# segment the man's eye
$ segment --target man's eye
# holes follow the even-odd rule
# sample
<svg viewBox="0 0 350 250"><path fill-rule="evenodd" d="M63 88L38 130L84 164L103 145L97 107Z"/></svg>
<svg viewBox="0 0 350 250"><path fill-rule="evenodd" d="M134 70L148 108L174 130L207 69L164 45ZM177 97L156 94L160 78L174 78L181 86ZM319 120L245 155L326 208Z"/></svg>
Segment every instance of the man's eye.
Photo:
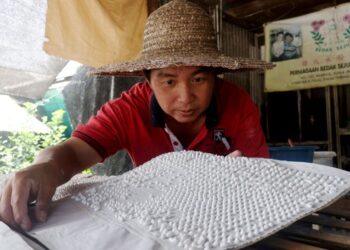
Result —
<svg viewBox="0 0 350 250"><path fill-rule="evenodd" d="M175 82L172 80L167 80L163 82L167 85L171 85Z"/></svg>
<svg viewBox="0 0 350 250"><path fill-rule="evenodd" d="M196 83L200 83L204 81L204 78L202 77L195 77L197 78L193 78L193 82Z"/></svg>

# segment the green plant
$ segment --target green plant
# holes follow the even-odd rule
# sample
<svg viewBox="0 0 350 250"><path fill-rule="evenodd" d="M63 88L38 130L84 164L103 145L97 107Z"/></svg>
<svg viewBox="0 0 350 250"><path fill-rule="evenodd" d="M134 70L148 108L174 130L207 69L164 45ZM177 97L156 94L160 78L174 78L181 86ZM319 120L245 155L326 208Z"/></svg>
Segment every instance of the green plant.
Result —
<svg viewBox="0 0 350 250"><path fill-rule="evenodd" d="M324 39L325 39L321 33L317 31L311 31L312 37L315 42L315 44L320 46L320 45L324 43Z"/></svg>
<svg viewBox="0 0 350 250"><path fill-rule="evenodd" d="M66 127L63 123L64 110L57 110L52 113L52 117L50 120L45 116L41 118L42 122L48 126L52 130L48 133L38 133L25 131L19 132L13 132L9 134L7 138L0 137L0 174L10 173L18 170L30 165L39 151L51 145L58 144L66 139L64 134ZM29 113L36 116L37 110L37 105L30 103L25 103L24 106Z"/></svg>
<svg viewBox="0 0 350 250"><path fill-rule="evenodd" d="M350 25L345 31L343 34L346 39L350 38Z"/></svg>

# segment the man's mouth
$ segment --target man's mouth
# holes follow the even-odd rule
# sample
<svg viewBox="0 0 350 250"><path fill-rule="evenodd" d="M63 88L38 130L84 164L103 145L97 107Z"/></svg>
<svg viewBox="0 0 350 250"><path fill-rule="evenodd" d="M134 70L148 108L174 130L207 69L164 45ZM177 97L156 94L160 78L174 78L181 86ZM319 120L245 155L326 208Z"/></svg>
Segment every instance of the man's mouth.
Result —
<svg viewBox="0 0 350 250"><path fill-rule="evenodd" d="M189 109L187 110L179 110L179 113L182 115L187 116L194 115L192 114L196 111L193 109Z"/></svg>

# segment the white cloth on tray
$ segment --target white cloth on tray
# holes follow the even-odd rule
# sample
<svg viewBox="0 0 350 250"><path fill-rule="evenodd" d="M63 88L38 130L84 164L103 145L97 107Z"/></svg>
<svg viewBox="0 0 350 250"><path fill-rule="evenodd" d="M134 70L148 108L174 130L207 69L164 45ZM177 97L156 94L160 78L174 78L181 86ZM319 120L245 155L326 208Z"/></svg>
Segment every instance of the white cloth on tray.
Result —
<svg viewBox="0 0 350 250"><path fill-rule="evenodd" d="M350 190L350 173L335 168L308 163L277 161L262 159L232 158L197 152L185 151L161 155L139 167L120 176L110 177L76 178L58 190L47 223L37 224L30 233L51 249L131 249L175 249L215 249L240 248L251 244L274 233L301 218L326 206ZM0 243L6 239L0 235Z"/></svg>

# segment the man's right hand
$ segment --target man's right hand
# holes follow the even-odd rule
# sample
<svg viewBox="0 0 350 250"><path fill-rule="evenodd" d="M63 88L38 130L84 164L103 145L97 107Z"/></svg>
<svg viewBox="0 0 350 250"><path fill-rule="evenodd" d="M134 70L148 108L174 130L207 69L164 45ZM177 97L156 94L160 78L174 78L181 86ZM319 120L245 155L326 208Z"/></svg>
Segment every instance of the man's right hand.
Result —
<svg viewBox="0 0 350 250"><path fill-rule="evenodd" d="M11 227L27 231L32 228L32 222L28 214L28 203L35 202L34 214L37 221L44 222L47 216L49 204L54 194L57 187L67 181L74 175L102 160L101 156L87 143L77 138L73 137L60 144L46 149L39 153L32 165L18 172L11 178L7 182L0 196L0 219Z"/></svg>
<svg viewBox="0 0 350 250"><path fill-rule="evenodd" d="M31 202L35 202L34 214L37 221L42 222L46 221L50 201L59 183L58 177L59 173L55 173L51 167L44 163L36 164L18 172L8 180L1 195L0 206L0 219L11 227L15 228L19 227L26 231L30 230L33 226L28 214L28 204Z"/></svg>

